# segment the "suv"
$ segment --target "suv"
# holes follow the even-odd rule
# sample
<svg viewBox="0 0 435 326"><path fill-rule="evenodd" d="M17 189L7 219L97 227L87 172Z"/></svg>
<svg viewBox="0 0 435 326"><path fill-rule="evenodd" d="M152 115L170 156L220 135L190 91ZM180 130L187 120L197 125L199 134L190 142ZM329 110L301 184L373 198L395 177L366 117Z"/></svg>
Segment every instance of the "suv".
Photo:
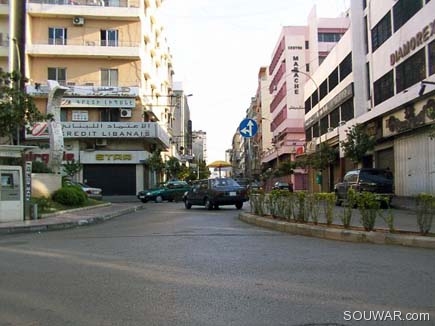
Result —
<svg viewBox="0 0 435 326"><path fill-rule="evenodd" d="M137 195L138 199L145 203L150 200L154 200L156 202L161 202L164 200L170 201L174 201L181 200L184 193L190 189L190 187L187 182L183 181L176 180L172 180L165 183L152 189L140 191Z"/></svg>
<svg viewBox="0 0 435 326"><path fill-rule="evenodd" d="M243 207L243 203L248 200L246 189L238 184L236 181L230 178L217 178L213 179L209 179L194 181L191 189L185 193L183 199L186 209L190 209L194 205L201 205L210 210L214 208L218 209L220 205L235 205L237 209L241 209Z"/></svg>
<svg viewBox="0 0 435 326"><path fill-rule="evenodd" d="M388 204L389 206L394 195L394 182L392 173L388 169L370 168L364 168L348 171L345 175L342 182L338 183L334 186L334 190L336 197L336 205L341 205L347 198L348 189L353 189L358 192L362 192L364 191L378 194L388 198Z"/></svg>

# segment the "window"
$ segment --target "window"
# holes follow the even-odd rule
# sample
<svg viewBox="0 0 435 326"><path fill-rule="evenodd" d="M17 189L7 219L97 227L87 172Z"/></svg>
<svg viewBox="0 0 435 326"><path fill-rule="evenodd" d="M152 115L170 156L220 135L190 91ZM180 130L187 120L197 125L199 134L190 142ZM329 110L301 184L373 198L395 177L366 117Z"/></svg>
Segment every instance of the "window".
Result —
<svg viewBox="0 0 435 326"><path fill-rule="evenodd" d="M352 56L350 52L349 56L348 54L345 59L343 59L339 66L340 77L340 81L343 81L345 77L349 75L352 71Z"/></svg>
<svg viewBox="0 0 435 326"><path fill-rule="evenodd" d="M65 86L66 84L66 68L52 67L48 67L47 79L50 80L54 80L58 82L61 85Z"/></svg>
<svg viewBox="0 0 435 326"><path fill-rule="evenodd" d="M100 32L101 46L118 46L118 30L101 30Z"/></svg>
<svg viewBox="0 0 435 326"><path fill-rule="evenodd" d="M354 118L354 111L353 98L352 98L341 105L341 120L344 121L348 121Z"/></svg>
<svg viewBox="0 0 435 326"><path fill-rule="evenodd" d="M308 98L305 102L305 113L308 113L311 109L311 98Z"/></svg>
<svg viewBox="0 0 435 326"><path fill-rule="evenodd" d="M306 64L306 72L310 72L310 64Z"/></svg>
<svg viewBox="0 0 435 326"><path fill-rule="evenodd" d="M426 75L425 54L425 49L423 48L415 54L396 67L396 92L398 93L424 79Z"/></svg>
<svg viewBox="0 0 435 326"><path fill-rule="evenodd" d="M327 78L320 86L320 90L319 88L320 94L320 100L324 98L328 93L328 85Z"/></svg>
<svg viewBox="0 0 435 326"><path fill-rule="evenodd" d="M428 49L429 47L429 75L431 75L435 74L435 41L433 41L429 44Z"/></svg>
<svg viewBox="0 0 435 326"><path fill-rule="evenodd" d="M53 45L66 45L67 43L67 29L65 28L52 28L50 27L48 31L48 44Z"/></svg>
<svg viewBox="0 0 435 326"><path fill-rule="evenodd" d="M319 125L320 124L316 123L312 126L312 133L313 137L319 137Z"/></svg>
<svg viewBox="0 0 435 326"><path fill-rule="evenodd" d="M88 121L88 111L79 111L73 110L72 113L72 121Z"/></svg>
<svg viewBox="0 0 435 326"><path fill-rule="evenodd" d="M366 83L367 91L367 99L369 100L371 97L370 79L370 66L368 62L366 64L366 71L367 85Z"/></svg>
<svg viewBox="0 0 435 326"><path fill-rule="evenodd" d="M373 52L385 42L391 35L392 34L391 29L391 15L389 11L381 20L372 30L371 32L372 44L372 52ZM415 0L410 0L413 1Z"/></svg>
<svg viewBox="0 0 435 326"><path fill-rule="evenodd" d="M321 135L325 134L325 132L326 134L329 126L328 116L326 116L324 117L320 120L320 127Z"/></svg>
<svg viewBox="0 0 435 326"><path fill-rule="evenodd" d="M101 69L101 86L118 86L118 70L116 69Z"/></svg>
<svg viewBox="0 0 435 326"><path fill-rule="evenodd" d="M312 136L311 132L312 130L313 129L309 128L305 130L305 139L306 141L310 141L312 140Z"/></svg>
<svg viewBox="0 0 435 326"><path fill-rule="evenodd" d="M367 55L368 51L368 29L367 20L367 16L364 16L364 44L365 52Z"/></svg>
<svg viewBox="0 0 435 326"><path fill-rule="evenodd" d="M421 0L398 0L393 8L394 28L395 32L402 26L421 9L423 4Z"/></svg>
<svg viewBox="0 0 435 326"><path fill-rule="evenodd" d="M341 33L318 33L318 41L321 42L338 42L341 38L343 34Z"/></svg>
<svg viewBox="0 0 435 326"><path fill-rule="evenodd" d="M337 68L329 75L328 79L329 91L330 93L338 84L338 68Z"/></svg>
<svg viewBox="0 0 435 326"><path fill-rule="evenodd" d="M307 39L305 42L305 49L307 49L308 51L309 47L309 42Z"/></svg>
<svg viewBox="0 0 435 326"><path fill-rule="evenodd" d="M317 104L319 100L318 99L318 93L316 89L311 96L311 100L312 106L313 107Z"/></svg>
<svg viewBox="0 0 435 326"><path fill-rule="evenodd" d="M117 108L108 108L100 110L100 120L103 122L119 122L120 120L120 110Z"/></svg>
<svg viewBox="0 0 435 326"><path fill-rule="evenodd" d="M393 71L394 70L389 70L391 71L389 72L377 80L374 84L374 104L376 105L386 100L394 95Z"/></svg>
<svg viewBox="0 0 435 326"><path fill-rule="evenodd" d="M64 122L68 121L67 119L68 111L66 109L62 109L61 107L60 116L60 121Z"/></svg>
<svg viewBox="0 0 435 326"><path fill-rule="evenodd" d="M333 128L338 127L340 119L339 115L339 108L338 108L334 110L330 113L330 127Z"/></svg>

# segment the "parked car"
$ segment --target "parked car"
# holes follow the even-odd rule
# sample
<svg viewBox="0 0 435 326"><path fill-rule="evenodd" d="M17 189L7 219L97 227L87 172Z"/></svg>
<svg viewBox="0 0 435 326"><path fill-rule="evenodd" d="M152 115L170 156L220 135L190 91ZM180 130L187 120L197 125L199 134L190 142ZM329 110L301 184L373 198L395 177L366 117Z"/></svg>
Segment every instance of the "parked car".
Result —
<svg viewBox="0 0 435 326"><path fill-rule="evenodd" d="M348 190L353 189L358 192L362 192L365 191L379 194L379 200L386 197L389 205L394 195L394 183L393 174L388 169L370 168L363 168L361 169L356 169L348 171L345 175L342 182L337 183L334 187L334 191L336 196L336 205L341 205L347 198Z"/></svg>
<svg viewBox="0 0 435 326"><path fill-rule="evenodd" d="M272 189L275 190L290 190L288 191L293 192L293 184L287 182L277 181L274 185Z"/></svg>
<svg viewBox="0 0 435 326"><path fill-rule="evenodd" d="M186 192L183 198L186 209L190 209L194 205L206 206L204 207L210 210L214 208L218 209L220 205L235 205L236 209L241 209L243 207L243 203L248 200L247 191L244 187L240 186L234 179L228 178L217 178L213 179L207 179L194 181L190 190Z"/></svg>
<svg viewBox="0 0 435 326"><path fill-rule="evenodd" d="M172 180L165 183L157 185L157 186L151 189L145 190L140 191L137 195L138 199L145 203L153 199L156 202L161 202L165 200L170 201L174 201L181 200L185 192L191 188L187 182L178 180Z"/></svg>
<svg viewBox="0 0 435 326"><path fill-rule="evenodd" d="M79 187L87 194L88 198L91 198L97 200L102 200L102 189L100 188L92 187L86 184L80 182L70 181L72 180L67 180L66 182L65 180L65 185L70 185Z"/></svg>

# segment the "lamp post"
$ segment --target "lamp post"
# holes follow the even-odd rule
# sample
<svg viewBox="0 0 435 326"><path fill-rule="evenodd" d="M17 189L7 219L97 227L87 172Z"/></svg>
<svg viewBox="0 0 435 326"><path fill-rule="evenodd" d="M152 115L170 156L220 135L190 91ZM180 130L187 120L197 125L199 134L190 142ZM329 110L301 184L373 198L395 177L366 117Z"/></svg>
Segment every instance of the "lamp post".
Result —
<svg viewBox="0 0 435 326"><path fill-rule="evenodd" d="M322 136L320 122L320 91L318 85L314 79L307 73L299 70L297 69L292 69L291 72L296 73L300 73L304 75L310 79L313 83L315 86L317 94L317 107L318 105L317 113L317 117L318 121L317 121L319 136L319 148L320 168L318 172L318 174L316 178L316 181L319 185L319 189L321 193L322 191L322 181L323 183L322 176L322 146L321 148L322 140Z"/></svg>

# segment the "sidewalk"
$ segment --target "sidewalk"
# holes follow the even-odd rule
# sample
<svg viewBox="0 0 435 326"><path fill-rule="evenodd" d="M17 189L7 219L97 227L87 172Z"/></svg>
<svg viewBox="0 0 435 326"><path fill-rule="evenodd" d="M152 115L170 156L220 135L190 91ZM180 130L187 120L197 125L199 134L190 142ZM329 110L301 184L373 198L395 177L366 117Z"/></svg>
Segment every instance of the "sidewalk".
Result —
<svg viewBox="0 0 435 326"><path fill-rule="evenodd" d="M0 235L5 234L31 232L35 232L65 229L85 225L100 223L110 219L142 209L144 205L137 201L134 203L130 202L120 203L107 203L99 205L75 209L42 215L40 219L36 220L31 220L8 222L0 223Z"/></svg>

